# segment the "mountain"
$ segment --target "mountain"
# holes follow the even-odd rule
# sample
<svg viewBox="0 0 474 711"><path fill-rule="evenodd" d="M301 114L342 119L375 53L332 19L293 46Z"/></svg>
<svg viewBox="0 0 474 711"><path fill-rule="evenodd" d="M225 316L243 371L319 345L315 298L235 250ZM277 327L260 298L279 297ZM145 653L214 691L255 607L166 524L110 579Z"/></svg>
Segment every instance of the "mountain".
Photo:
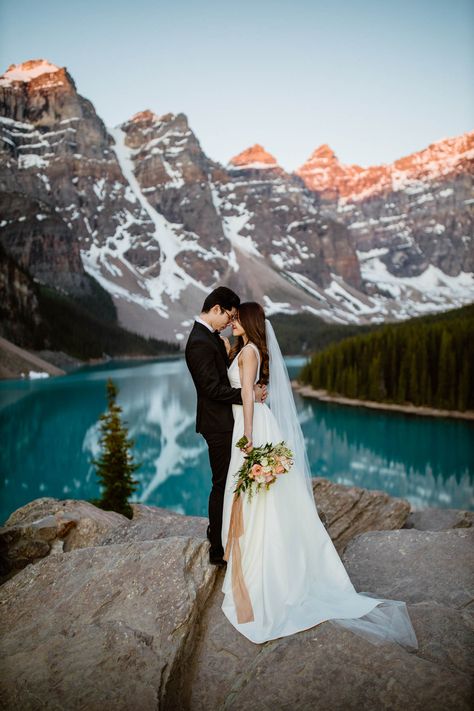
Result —
<svg viewBox="0 0 474 711"><path fill-rule="evenodd" d="M472 233L472 133L443 146L438 145L388 166L368 168L341 165L328 145L321 146L296 173L287 173L259 143L247 148L223 166L205 155L184 114L140 112L117 128L107 129L89 101L81 96L67 70L41 59L10 66L0 80L0 241L8 255L38 281L80 299L93 296L92 277L112 296L121 325L141 334L182 341L207 292L219 282L235 288L244 300L262 300L269 314L307 312L336 323L367 323L400 319L424 311L445 309L470 301L474 296Z"/></svg>
<svg viewBox="0 0 474 711"><path fill-rule="evenodd" d="M455 298L473 300L474 249L472 239L474 232L474 197L473 190L474 158L474 132L432 143L428 148L386 165L367 167L341 164L327 144L316 149L307 162L296 171L310 189L317 191L326 209L349 228L356 248L366 294L385 294L389 297L407 300L407 312L430 310Z"/></svg>

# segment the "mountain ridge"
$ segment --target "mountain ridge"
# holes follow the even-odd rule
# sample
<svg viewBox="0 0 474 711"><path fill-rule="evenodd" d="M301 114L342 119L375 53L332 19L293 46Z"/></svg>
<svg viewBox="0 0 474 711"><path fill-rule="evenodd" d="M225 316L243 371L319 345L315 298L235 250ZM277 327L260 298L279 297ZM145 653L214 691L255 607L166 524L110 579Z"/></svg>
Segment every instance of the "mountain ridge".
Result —
<svg viewBox="0 0 474 711"><path fill-rule="evenodd" d="M342 194L336 179L328 189L311 190L300 175L286 173L260 144L254 144L224 166L206 156L184 113L158 115L147 108L114 129L107 128L88 100L79 95L65 67L50 73L44 59L11 67L0 81L1 189L8 209L0 221L0 241L39 281L69 291L87 289L86 272L112 295L122 325L144 334L181 342L206 293L217 283L226 283L247 299L261 300L269 314L308 312L337 323L374 323L462 305L474 297L473 212L470 142L464 154L461 170L413 178L408 186L352 200ZM66 244L81 257L50 274L44 265L55 262ZM333 165L337 158L327 143L314 150L311 158ZM14 193L25 195L24 209L12 209ZM47 80L58 72L67 79L67 85ZM341 185L348 178L337 162ZM36 244L41 245L43 267L38 260ZM29 72L28 81L14 79L24 72ZM365 169L349 166L358 175ZM35 205L46 205L41 213Z"/></svg>

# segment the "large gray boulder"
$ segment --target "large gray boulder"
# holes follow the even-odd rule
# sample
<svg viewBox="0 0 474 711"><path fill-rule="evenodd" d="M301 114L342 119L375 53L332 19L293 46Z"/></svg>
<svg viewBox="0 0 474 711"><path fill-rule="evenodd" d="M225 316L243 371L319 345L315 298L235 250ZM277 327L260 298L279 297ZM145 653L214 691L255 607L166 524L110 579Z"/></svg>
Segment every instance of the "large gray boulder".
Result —
<svg viewBox="0 0 474 711"><path fill-rule="evenodd" d="M337 550L341 554L351 538L366 531L375 530L391 530L401 528L405 522L410 511L410 505L408 501L403 499L392 497L385 492L376 490L369 490L354 486L350 486L334 483L322 477L314 477L312 480L314 496L319 515L327 530Z"/></svg>
<svg viewBox="0 0 474 711"><path fill-rule="evenodd" d="M423 510L410 512L404 524L403 528L414 528L420 530L427 530L434 531L447 530L455 528L471 528L474 524L474 512L465 510L428 508Z"/></svg>
<svg viewBox="0 0 474 711"><path fill-rule="evenodd" d="M208 564L205 518L189 517L153 507L134 504L134 519L116 518L96 537L94 546L66 550L67 534L55 553L24 568L0 588L1 625L0 662L2 669L0 689L5 709L82 709L106 711L135 708L177 710L239 709L305 711L309 709L419 711L463 711L471 708L474 665L474 528L431 531L408 530L370 531L357 535L347 544L342 559L356 589L384 598L406 601L420 647L413 653L393 643L376 645L329 620L295 635L256 645L247 640L228 621L221 609L224 572ZM8 519L13 526L31 525L31 518L53 516L47 500L38 500Z"/></svg>
<svg viewBox="0 0 474 711"><path fill-rule="evenodd" d="M49 557L26 568L0 588L0 602L2 607L1 678L0 684L3 708L10 709L107 709L122 710L136 709L179 708L183 671L187 668L203 608L213 585L215 569L207 563L207 546L200 539L180 538L82 549Z"/></svg>
<svg viewBox="0 0 474 711"><path fill-rule="evenodd" d="M474 602L474 529L455 529L441 532L409 530L385 532L369 532L359 536L351 541L342 557L343 562L355 587L360 591L370 591L382 597L392 597L411 603L431 601L458 609L466 608Z"/></svg>
<svg viewBox="0 0 474 711"><path fill-rule="evenodd" d="M470 707L472 687L468 676L444 668L406 652L396 645L388 645L378 648L329 622L294 636L281 639L263 646L258 655L233 684L224 709L235 711L250 708L255 711L279 710L303 711L325 709L341 711L378 711L385 709L392 711L403 711L408 708L412 711L468 711Z"/></svg>
<svg viewBox="0 0 474 711"><path fill-rule="evenodd" d="M207 518L182 515L166 509L140 504L132 504L133 520L111 511L104 511L86 501L43 497L32 501L12 513L0 530L0 581L7 579L29 564L58 551L71 551L78 548L134 541L155 540L173 535L206 538ZM405 522L411 507L407 501L391 497L383 491L370 491L357 487L335 484L324 478L318 477L313 479L313 489L319 515L340 554L351 538L365 531L372 530L399 529Z"/></svg>
<svg viewBox="0 0 474 711"><path fill-rule="evenodd" d="M130 522L125 516L111 511L105 511L85 501L69 499L61 500L48 497L42 497L31 502L13 512L0 530L0 580L7 579L29 564L52 553L77 549L96 545L106 532L118 526L126 527Z"/></svg>
<svg viewBox="0 0 474 711"><path fill-rule="evenodd" d="M220 609L222 602L222 573L218 578L203 619L188 687L187 708L202 711L213 708L267 710L348 709L374 711L381 709L423 711L428 708L437 711L470 709L474 666L474 623L466 595L457 593L458 586L464 590L473 576L473 565L466 555L471 541L457 531L443 543L443 534L426 537L416 531L364 533L353 540L346 550L343 559L357 590L370 592L385 598L412 601L408 608L420 646L415 654L388 642L377 646L330 621L298 634L259 645L252 644L229 624ZM441 549L436 570L441 581L438 585L430 567ZM423 548L426 563L419 558Z"/></svg>
<svg viewBox="0 0 474 711"><path fill-rule="evenodd" d="M140 504L132 504L133 516L131 520L127 520L117 527L111 528L97 541L97 545L109 545L115 543L121 543L129 541L137 541L154 540L174 536L195 537L205 539L208 519L203 517L187 516L162 508Z"/></svg>

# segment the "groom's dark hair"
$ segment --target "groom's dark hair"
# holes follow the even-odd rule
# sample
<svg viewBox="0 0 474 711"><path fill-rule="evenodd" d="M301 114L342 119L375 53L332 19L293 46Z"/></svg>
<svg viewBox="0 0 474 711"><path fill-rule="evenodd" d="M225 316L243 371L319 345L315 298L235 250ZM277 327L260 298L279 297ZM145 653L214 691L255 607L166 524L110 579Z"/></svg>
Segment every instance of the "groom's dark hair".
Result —
<svg viewBox="0 0 474 711"><path fill-rule="evenodd" d="M208 313L213 306L218 305L227 310L231 310L233 307L238 308L240 304L240 299L237 294L227 287L221 286L213 290L206 298L203 304L202 312Z"/></svg>

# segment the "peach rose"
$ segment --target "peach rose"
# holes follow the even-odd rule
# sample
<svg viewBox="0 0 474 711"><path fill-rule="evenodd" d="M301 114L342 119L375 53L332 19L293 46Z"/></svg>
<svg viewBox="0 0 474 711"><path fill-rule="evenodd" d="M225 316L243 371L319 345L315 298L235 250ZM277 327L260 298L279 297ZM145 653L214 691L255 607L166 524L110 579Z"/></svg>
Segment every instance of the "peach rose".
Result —
<svg viewBox="0 0 474 711"><path fill-rule="evenodd" d="M275 473L277 474L281 474L285 472L285 468L280 463L275 469Z"/></svg>
<svg viewBox="0 0 474 711"><path fill-rule="evenodd" d="M253 465L249 474L249 476L255 479L256 479L257 476L261 475L262 471L262 466L257 463Z"/></svg>

